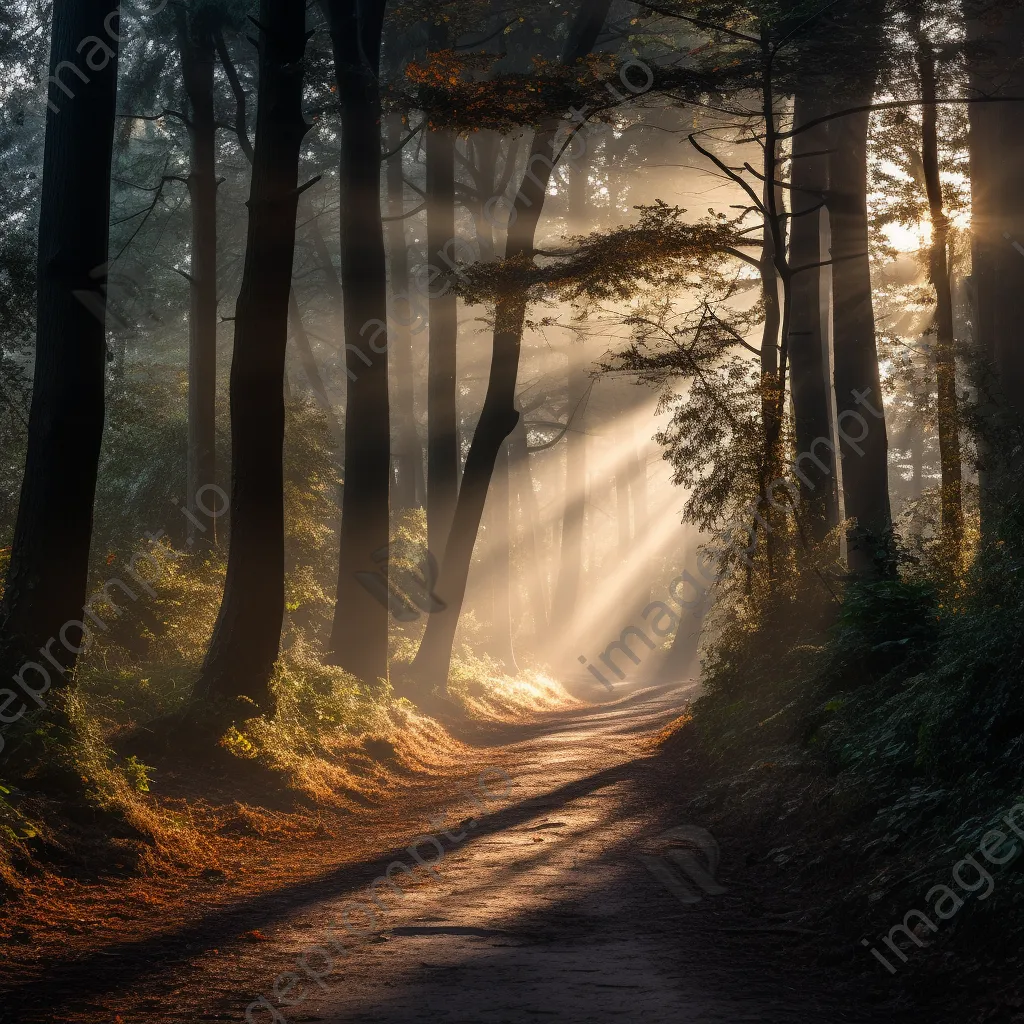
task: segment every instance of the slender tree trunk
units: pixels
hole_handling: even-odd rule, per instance
[[[189,105],[190,172],[187,180],[191,207],[191,239],[188,382],[187,509],[201,523],[208,519],[197,503],[196,496],[203,486],[215,483],[215,423],[217,335],[217,183],[215,171],[215,145],[216,123],[213,92],[216,49],[217,16],[212,9],[189,13],[183,4],[174,7],[184,83]],[[191,521],[188,538],[194,542],[203,535]]]
[[[509,675],[518,671],[513,647],[511,597],[512,576],[511,565],[510,462],[508,443],[497,457],[489,497],[491,509],[490,519],[494,533],[487,563],[491,568],[489,574],[492,599],[492,615],[489,650]]]
[[[426,141],[427,245],[431,281],[428,285],[429,321],[428,368],[427,511],[428,548],[440,560],[445,550],[458,495],[460,458],[458,428],[456,373],[457,329],[457,298],[450,285],[449,274],[455,258],[455,134],[447,129],[428,130]],[[433,50],[443,49],[447,41],[447,26],[432,26],[431,41]]]
[[[522,417],[509,439],[510,461],[515,470],[514,477],[522,525],[522,551],[525,580],[536,637],[539,641],[546,636],[549,622],[547,613],[548,605],[546,579],[538,527],[540,516],[533,484],[527,433]]]
[[[673,682],[693,676],[699,676],[700,672],[698,653],[700,634],[703,618],[706,612],[706,598],[701,604],[691,609],[684,609],[681,613],[675,635],[671,646],[658,667],[654,682]]]
[[[574,618],[579,591],[582,567],[587,468],[587,440],[585,422],[586,405],[591,387],[587,374],[584,334],[581,330],[570,344],[567,353],[568,428],[566,438],[565,465],[565,502],[561,527],[558,573],[552,602],[551,623],[568,630]],[[577,170],[570,170],[568,216],[569,230],[576,233],[583,230],[589,193],[589,164],[584,153],[582,166]]]
[[[623,451],[623,457],[616,460],[615,469],[612,481],[615,496],[617,544],[616,554],[621,565],[625,565],[629,559],[632,539],[630,517],[630,478],[631,460],[628,452]],[[616,399],[613,405],[615,423],[621,431],[622,404]]]
[[[73,97],[55,85],[55,70],[66,62],[77,66],[83,62],[78,46],[84,38],[108,39],[103,23],[118,9],[111,0],[66,0],[53,7],[46,127],[38,241],[36,347],[26,462],[1,612],[8,677],[25,657],[33,664],[16,675],[41,693],[64,682],[61,671],[45,657],[57,639],[61,663],[71,669],[82,646],[87,628],[83,621],[97,472],[104,419],[105,379],[105,297],[110,185],[117,77],[116,41],[111,39],[103,68],[97,54],[83,82],[72,77]]]
[[[994,372],[994,380],[983,379],[978,412],[986,427],[979,441],[979,484],[983,535],[991,536],[995,508],[1016,486],[1016,473],[1008,473],[1013,456],[996,440],[1024,419],[1024,349],[1019,342],[1020,326],[1024,321],[1024,259],[1018,247],[1024,244],[1024,191],[1021,187],[1019,168],[1024,165],[1024,105],[1013,101],[969,104],[970,150],[973,309],[972,316],[973,343],[980,359]],[[1024,96],[1024,66],[1020,59],[1020,41],[1024,36],[1024,11],[1019,5],[993,4],[988,0],[963,0],[967,24],[970,92],[975,95]]]
[[[355,676],[369,682],[388,678],[388,610],[382,603],[369,599],[356,574],[360,572],[379,573],[389,533],[390,447],[389,382],[387,348],[387,275],[381,211],[379,62],[384,0],[328,0],[342,124],[340,177],[343,196],[341,216],[341,279],[344,298],[344,334],[349,381],[345,423],[344,483],[336,607],[330,641],[330,658]]]
[[[765,314],[760,349],[760,373],[763,449],[759,498],[764,499],[769,482],[776,476],[777,440],[781,431],[779,383],[780,349],[783,313],[780,276],[776,264],[776,246],[771,229],[772,209],[781,213],[778,191],[774,186],[766,183],[763,188],[765,212],[763,234],[764,239],[760,261],[760,273]],[[774,531],[765,529],[763,533],[769,587],[774,586],[778,542]],[[766,179],[775,174],[779,162],[766,156],[764,175]],[[775,123],[770,105],[766,104],[766,116]],[[747,565],[747,586],[749,590],[751,579],[751,569]],[[769,516],[773,510],[768,506],[765,510]],[[760,527],[756,522],[753,527],[756,532]],[[777,154],[777,144],[772,147]]]
[[[336,305],[338,314],[342,316],[343,298],[342,284],[332,260],[331,255],[317,217],[311,217],[309,223],[309,234],[319,263],[324,276],[324,284],[330,297]]]
[[[412,307],[409,292],[408,243],[403,215],[405,190],[404,179],[403,152],[399,147],[404,133],[400,114],[393,114],[388,117],[387,145],[390,155],[387,162],[386,179],[388,202],[387,236],[391,291],[394,310],[389,333],[389,349],[393,363],[393,392],[396,476],[392,491],[392,504],[395,511],[417,507],[415,461],[422,458],[414,410],[412,331],[420,328],[418,312]]]
[[[647,463],[643,444],[638,442],[635,420],[631,420],[630,431],[632,442],[628,463],[628,483],[632,512],[632,534],[634,545],[646,539],[649,528],[648,517],[648,490]],[[639,585],[639,595],[645,603],[650,602],[652,573],[650,569],[649,560],[643,555],[643,570]],[[641,558],[641,555],[633,554],[631,558]]]
[[[847,537],[848,569],[857,576],[890,571],[887,547],[891,524],[887,461],[888,447],[877,357],[868,252],[867,187],[867,138],[869,113],[851,114],[830,122],[829,192],[827,198],[832,239],[831,256],[833,261],[834,375],[843,468],[843,483],[846,517],[857,520]],[[857,106],[871,103],[871,90],[848,105]]]
[[[568,354],[569,427],[566,438],[565,465],[565,505],[562,521],[558,573],[552,605],[551,623],[567,630],[575,615],[580,585],[583,557],[583,538],[585,511],[587,471],[587,441],[585,416],[590,384],[586,373],[585,346],[580,338],[571,345]]]
[[[194,697],[223,705],[226,715],[251,715],[251,704],[235,704],[243,696],[267,714],[274,708],[269,685],[278,654],[284,609],[284,492],[283,469],[285,359],[298,197],[297,181],[301,144],[308,128],[302,113],[303,71],[306,40],[304,8],[285,0],[260,0],[260,65],[257,118],[245,260],[237,306],[230,382],[232,450],[231,533],[225,590],[216,624]]]
[[[923,441],[921,424],[915,421],[910,424],[910,443],[912,470],[912,488],[911,495],[914,500],[919,500],[922,495],[922,483]]]
[[[289,316],[304,373],[314,397],[325,416],[339,459],[343,448],[343,432],[326,388],[305,328],[294,286],[289,291]],[[246,120],[246,98],[227,50],[222,33],[217,31],[217,47],[221,62],[236,94],[237,101],[236,130],[242,151],[252,166],[255,155],[245,130]],[[300,219],[310,221],[315,251],[327,264],[328,276],[337,283],[323,237],[316,219],[301,198],[298,206]],[[284,378],[284,393],[286,404],[292,400],[286,362]],[[336,292],[340,295],[340,288],[332,290],[329,282],[328,288],[333,298]]]
[[[789,348],[796,456],[810,451],[813,459],[800,461],[800,508],[808,539],[820,543],[837,521],[833,485],[835,460],[829,447],[831,435],[827,369],[823,362],[824,351],[821,308],[822,272],[819,268],[800,271],[792,278],[792,312]],[[824,126],[794,135],[792,157],[792,217],[790,237],[790,266],[795,267],[810,266],[821,261],[821,207],[827,187],[827,157],[828,133]],[[794,125],[795,129],[824,114],[824,105],[807,91],[795,95]],[[820,437],[829,443],[814,445]]]
[[[487,130],[478,132],[473,137],[473,150],[475,157],[472,169],[476,194],[472,206],[480,262],[491,262],[495,256],[493,225],[485,212],[485,203],[497,194],[496,189],[498,185],[496,175],[500,138],[496,132]]]
[[[929,255],[929,279],[936,292],[936,309],[934,327],[936,338],[937,408],[941,477],[942,542],[951,565],[959,566],[963,537],[962,470],[960,446],[960,418],[957,405],[953,309],[948,254],[949,223],[943,209],[938,146],[935,54],[919,22],[917,28],[917,61],[922,97],[922,160],[932,233]]]
[[[319,370],[316,359],[303,324],[300,310],[294,288],[289,291],[289,313],[292,329],[303,370],[310,388],[317,402],[327,419],[330,432],[338,453],[344,449],[344,434]]]
[[[431,615],[412,669],[420,678],[442,688],[446,687],[454,638],[465,595],[467,577],[490,478],[499,450],[520,417],[515,407],[515,390],[527,303],[526,294],[513,291],[496,302],[491,368],[484,403],[466,462],[449,540],[442,564],[439,589],[446,610]],[[549,153],[559,124],[551,121],[535,133],[527,163],[527,174],[515,199],[516,220],[509,228],[505,255],[507,259],[532,260],[534,237],[553,167]],[[597,0],[582,7],[569,34],[563,56],[564,64],[574,64],[591,50],[607,14],[611,0]]]

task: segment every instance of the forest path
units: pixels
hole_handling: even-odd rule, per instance
[[[397,899],[382,889],[388,907],[387,932],[355,948],[321,990],[305,983],[301,1007],[289,1020],[336,1022],[518,1022],[542,1019],[570,1022],[636,1021],[657,1022],[800,1022],[869,1020],[821,991],[821,981],[780,968],[775,956],[756,955],[767,943],[785,958],[786,927],[732,913],[711,927],[668,891],[636,857],[648,841],[677,820],[666,820],[653,771],[650,736],[679,714],[694,688],[650,688],[603,707],[557,717],[535,735],[502,745],[497,761],[512,778],[509,804],[465,830],[466,837],[446,855],[439,875]],[[309,932],[290,935],[295,952],[338,917],[344,901],[318,907]],[[735,944],[715,950],[715,929],[749,926],[748,951],[738,956]],[[429,860],[434,854],[425,843],[420,849]]]
[[[663,757],[653,756],[652,736],[686,708],[693,686],[643,689],[604,705],[543,716],[539,724],[469,726],[462,737],[476,761],[353,820],[344,842],[312,841],[280,848],[258,885],[181,880],[174,902],[157,911],[137,889],[102,897],[103,926],[96,917],[87,942],[54,936],[12,964],[0,1000],[0,1021],[129,1024],[222,1020],[310,1022],[519,1022],[545,1018],[568,1022],[635,1021],[716,1024],[879,1020],[852,1008],[791,956],[794,930],[765,912],[760,893],[744,883],[741,856],[724,849],[719,879],[728,891],[685,906],[637,858],[654,836],[686,820],[677,809],[680,786]],[[435,878],[421,869],[413,882],[398,868],[392,872],[404,896],[371,884],[395,860],[414,867],[407,845],[434,832],[446,849]],[[352,926],[362,929],[375,894],[384,908],[371,935],[354,941],[338,929],[347,911]],[[491,800],[470,801],[483,768]],[[416,848],[428,862],[437,854],[426,839]],[[344,936],[344,954],[328,944]]]

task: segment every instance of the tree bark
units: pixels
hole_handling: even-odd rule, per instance
[[[703,619],[707,609],[707,596],[693,609],[687,608],[682,610],[672,644],[658,667],[657,672],[653,681],[657,683],[674,682],[695,675],[699,677],[700,671],[698,656],[699,641]]]
[[[794,273],[791,285],[792,312],[789,348],[796,456],[809,452],[820,461],[801,460],[802,475],[799,479],[801,513],[808,539],[820,543],[837,521],[833,484],[835,460],[828,446],[814,443],[820,437],[831,443],[830,406],[824,352],[821,309],[822,271],[819,267]],[[796,268],[821,262],[821,207],[828,184],[828,132],[823,126],[794,136],[792,154],[792,216],[790,236],[790,265]],[[825,113],[824,105],[808,92],[796,92],[793,123],[796,129]]]
[[[491,625],[489,651],[499,662],[506,673],[514,674],[518,671],[512,637],[511,589],[512,585],[511,554],[510,475],[510,456],[507,441],[497,458],[489,495],[491,525],[494,531],[486,563],[489,567],[491,598]]]
[[[455,134],[447,129],[428,130],[426,137],[426,176],[429,330],[428,354],[427,461],[427,513],[428,549],[439,559],[444,555],[458,495],[460,458],[458,428],[456,373],[457,365],[457,297],[450,284],[451,265],[456,260],[455,197]],[[447,25],[431,25],[431,49],[437,51],[447,46]]]
[[[301,364],[311,391],[327,420],[329,429],[337,451],[340,455],[344,445],[344,434],[319,370],[310,342],[302,321],[301,312],[293,286],[289,293],[289,314]]]
[[[515,406],[515,390],[527,303],[526,294],[516,291],[500,298],[496,304],[491,368],[483,407],[466,461],[448,545],[441,568],[439,591],[446,609],[431,615],[411,670],[421,679],[446,689],[450,666],[452,647],[464,599],[468,573],[491,474],[500,448],[520,418]],[[536,132],[527,162],[527,172],[515,200],[516,220],[508,229],[505,259],[532,260],[535,234],[553,166],[549,155],[559,123],[552,121]],[[605,20],[611,0],[598,0],[581,6],[563,52],[563,62],[571,65],[591,51]]]
[[[471,210],[473,216],[480,262],[490,262],[494,259],[495,253],[493,225],[485,213],[485,203],[497,194],[496,189],[498,183],[496,179],[497,161],[500,144],[500,136],[495,131],[485,130],[476,133],[473,137],[472,151],[475,155],[475,161],[471,166],[475,190]]]
[[[190,291],[188,377],[187,508],[199,523],[209,522],[195,498],[202,487],[215,483],[215,417],[218,307],[217,298],[217,183],[215,169],[214,67],[216,60],[216,33],[219,27],[215,8],[188,13],[184,5],[176,5],[174,11],[184,84],[188,102],[188,131],[190,143],[190,171],[187,179],[191,210],[191,259],[188,278]],[[190,520],[189,539],[196,543],[203,534]]]
[[[395,476],[392,489],[392,505],[396,511],[415,508],[417,504],[416,483],[416,461],[423,459],[414,411],[412,331],[418,328],[419,311],[411,304],[408,256],[408,245],[404,219],[400,219],[404,210],[404,181],[403,152],[399,147],[404,132],[400,114],[388,116],[387,145],[390,155],[387,162],[386,181],[388,204],[387,241],[392,299],[395,308],[389,331],[389,349],[393,362],[393,391],[395,447]]]
[[[538,531],[540,516],[533,484],[527,431],[521,417],[509,441],[510,463],[515,471],[514,476],[522,527],[522,548],[525,580],[537,641],[544,639],[549,627],[546,576]]]
[[[275,706],[269,685],[278,654],[285,601],[283,444],[285,359],[298,197],[297,181],[301,145],[308,128],[302,113],[303,70],[306,41],[304,8],[285,0],[261,0],[258,105],[245,260],[236,312],[230,386],[232,452],[231,535],[224,595],[207,655],[192,697],[221,706],[230,717],[251,715],[251,705],[236,702],[242,696],[266,714]]]
[[[929,252],[929,278],[936,294],[935,330],[936,338],[937,410],[941,477],[941,519],[943,548],[951,566],[959,566],[963,539],[962,470],[960,443],[960,417],[957,403],[953,308],[948,253],[949,223],[943,209],[938,144],[935,53],[919,21],[916,27],[917,60],[922,100],[922,161],[932,234]]]
[[[587,374],[585,336],[581,330],[570,344],[567,353],[567,395],[568,399],[565,462],[565,504],[562,517],[558,571],[552,603],[551,621],[568,630],[574,619],[579,591],[583,559],[583,539],[587,474],[587,438],[585,424],[586,405],[591,385]],[[581,232],[584,228],[589,190],[590,163],[584,153],[580,168],[569,171],[568,224],[570,232]]]
[[[612,484],[615,496],[615,512],[617,543],[616,553],[620,565],[625,565],[629,559],[632,539],[630,517],[630,480],[632,460],[628,451],[623,451],[621,457],[616,460]],[[612,404],[613,412],[613,423],[621,430],[621,418],[623,407],[616,397]]]
[[[978,411],[984,419],[985,432],[979,441],[982,533],[987,536],[993,520],[993,502],[1006,497],[1005,490],[1016,485],[1008,472],[1006,447],[988,441],[1024,419],[1024,348],[1019,343],[1020,324],[1024,323],[1024,257],[1016,246],[1024,245],[1024,191],[1020,186],[1019,168],[1024,164],[1024,104],[1013,102],[968,104],[972,221],[973,342],[978,355],[994,372],[994,381],[985,381]],[[1018,5],[994,5],[988,0],[964,0],[963,7],[967,22],[969,87],[972,95],[1024,96],[1024,66],[1020,59],[1020,41],[1024,36],[1024,11]]]
[[[379,66],[384,0],[327,0],[342,120],[340,178],[343,195],[341,215],[341,279],[344,298],[344,328],[348,390],[345,421],[344,483],[336,605],[329,647],[331,660],[365,682],[374,682],[388,675],[388,610],[382,603],[369,599],[356,574],[360,572],[379,573],[389,534],[390,446],[389,382],[387,348],[387,275],[381,211]]]
[[[8,673],[16,670],[24,657],[33,662],[27,684],[40,692],[66,684],[63,673],[43,657],[58,638],[64,668],[73,667],[87,628],[83,620],[97,472],[105,409],[105,289],[108,242],[109,199],[117,80],[117,44],[103,26],[118,8],[111,0],[66,0],[53,7],[48,93],[38,240],[36,348],[26,461],[2,606],[3,633]],[[81,65],[80,42],[90,38],[109,39],[107,62],[100,68],[101,53],[79,77],[65,67],[61,80],[73,95],[56,86],[55,72],[61,64]]]
[[[632,511],[632,535],[634,544],[641,543],[647,536],[649,525],[647,460],[643,442],[638,442],[635,418],[630,427],[632,442],[629,458],[628,482]],[[643,575],[639,581],[639,594],[647,604],[650,600],[653,574],[650,570],[649,558],[644,557]]]
[[[833,287],[834,351],[834,377],[843,467],[843,484],[846,517],[857,520],[846,536],[849,572],[862,577],[891,571],[887,542],[891,529],[887,458],[888,449],[877,356],[868,254],[867,183],[867,139],[869,115],[866,111],[830,121],[829,191],[827,201],[830,220]],[[872,89],[847,105],[858,106],[871,103]]]
[[[778,455],[778,439],[781,435],[780,364],[784,306],[780,288],[783,282],[776,264],[777,247],[771,223],[781,224],[783,207],[779,189],[768,182],[775,177],[780,150],[776,141],[771,147],[772,155],[768,156],[768,143],[766,147],[764,178],[765,182],[762,190],[764,209],[763,242],[760,260],[761,290],[765,313],[760,350],[761,421],[762,425],[763,449],[759,486],[759,499],[765,499],[767,486],[774,477]],[[774,530],[764,529],[763,535],[769,589],[774,586],[778,542]],[[772,107],[773,92],[765,105],[765,119],[775,133],[777,119]],[[751,572],[748,564],[746,577],[748,590],[751,582]],[[755,523],[755,534],[759,526]]]
[[[561,628],[569,629],[575,615],[582,571],[587,472],[587,440],[585,415],[590,386],[586,370],[585,347],[581,339],[571,345],[568,354],[569,427],[566,438],[565,465],[565,506],[562,519],[558,573],[552,605],[551,622],[560,624]]]

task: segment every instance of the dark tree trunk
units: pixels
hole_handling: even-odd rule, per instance
[[[764,175],[766,181],[762,191],[765,210],[760,268],[761,290],[765,313],[760,350],[760,373],[763,449],[759,488],[762,501],[769,483],[776,475],[779,456],[778,441],[781,434],[782,406],[780,399],[780,358],[784,327],[783,318],[788,319],[791,310],[784,308],[782,292],[783,282],[776,263],[776,239],[772,229],[772,223],[785,224],[778,214],[784,209],[780,189],[766,182],[776,173],[781,153],[780,144],[776,141],[765,146]],[[769,588],[774,586],[778,547],[778,541],[773,530],[765,529],[763,534]],[[777,117],[771,112],[771,100],[765,103],[766,122],[775,134]],[[778,248],[784,249],[785,243],[780,237]],[[748,566],[747,583],[749,588],[751,576]]]
[[[319,370],[310,342],[302,321],[301,311],[293,287],[289,294],[289,313],[292,329],[300,359],[309,387],[328,422],[328,426],[337,451],[340,455],[344,445],[344,434]]]
[[[1024,197],[1019,170],[1024,164],[1024,104],[1013,101],[968,104],[970,124],[970,168],[972,203],[972,276],[974,299],[972,318],[973,343],[978,354],[995,372],[993,387],[986,383],[978,412],[985,418],[986,436],[981,438],[979,478],[983,534],[990,535],[993,500],[1003,497],[1004,485],[1014,486],[1013,477],[1006,474],[1006,446],[988,442],[1004,433],[1005,426],[1024,420],[1024,348],[1018,339],[1024,318],[1024,257],[1016,246],[1024,245]],[[973,95],[1024,96],[1024,66],[1020,59],[1020,41],[1024,36],[1024,10],[1017,5],[993,5],[987,0],[963,0],[968,29],[970,90]]]
[[[498,452],[520,418],[515,406],[515,390],[527,303],[526,294],[514,291],[496,302],[491,368],[483,407],[467,458],[451,531],[440,574],[439,593],[447,608],[430,616],[412,670],[422,680],[445,689],[450,666],[452,647],[465,595],[467,577],[489,483]],[[527,173],[515,200],[516,220],[508,229],[505,258],[527,261],[533,258],[534,239],[552,169],[550,154],[558,123],[553,121],[536,132],[527,161]],[[571,30],[562,56],[565,64],[573,64],[591,51],[607,14],[611,0],[598,0],[583,5]]]
[[[455,136],[450,130],[429,130],[426,138],[427,248],[430,271],[427,281],[429,312],[427,439],[427,511],[428,549],[440,560],[446,546],[458,495],[460,454],[459,450],[456,375],[457,327],[457,298],[449,283],[451,265],[455,260]],[[441,49],[445,44],[447,29],[432,28],[432,49]]]
[[[387,273],[381,213],[381,161],[379,73],[381,37],[385,3],[381,0],[328,0],[342,124],[340,174],[342,193],[341,228],[341,279],[344,298],[344,335],[349,379],[345,423],[344,483],[336,606],[330,640],[331,661],[368,683],[388,678],[388,610],[382,603],[369,599],[356,574],[362,572],[379,574],[389,535],[390,445],[389,383],[387,348]]]
[[[70,669],[83,642],[81,638],[97,472],[104,419],[105,361],[105,286],[108,240],[109,198],[117,77],[116,41],[110,39],[108,53],[97,53],[79,77],[64,67],[61,82],[73,95],[56,86],[55,71],[61,64],[80,65],[85,62],[78,48],[83,38],[109,39],[103,23],[118,9],[111,0],[66,0],[53,7],[48,99],[39,226],[36,349],[26,462],[2,608],[7,672],[13,672],[25,656],[49,676],[51,664],[38,652],[59,637],[62,663]],[[48,684],[32,670],[25,685],[43,692]],[[55,689],[63,680],[50,679]]]
[[[567,393],[568,401],[565,461],[565,505],[562,518],[558,567],[551,612],[551,622],[568,631],[575,616],[583,559],[583,538],[587,465],[587,442],[585,424],[585,413],[591,385],[588,379],[584,336],[581,332],[570,345],[567,354]],[[569,172],[568,226],[571,232],[580,232],[584,229],[589,191],[589,162],[585,153],[580,168]]]
[[[473,149],[476,159],[471,166],[474,181],[475,193],[471,208],[473,216],[480,262],[491,262],[495,255],[493,226],[485,211],[485,203],[496,194],[497,181],[496,176],[500,137],[495,131],[480,131],[473,136]]]
[[[659,683],[676,681],[700,675],[698,651],[701,628],[706,607],[706,596],[697,607],[682,610],[676,632],[672,644],[658,667],[654,680]]]
[[[215,167],[214,67],[216,60],[217,17],[211,9],[189,14],[183,4],[174,8],[184,84],[188,100],[188,129],[190,144],[190,172],[187,180],[191,207],[191,262],[189,272],[190,305],[189,312],[187,482],[187,507],[200,523],[208,520],[197,503],[196,496],[203,486],[215,483],[215,419],[217,336],[217,185]],[[203,535],[190,521],[189,538],[194,542]]]
[[[922,100],[922,161],[932,233],[929,255],[929,278],[936,294],[935,330],[936,338],[937,408],[941,476],[941,509],[942,543],[951,565],[959,566],[963,539],[962,468],[960,445],[960,419],[957,400],[952,291],[948,258],[949,223],[943,208],[938,145],[935,56],[931,44],[919,23],[917,27],[917,60]]]
[[[801,271],[793,276],[791,286],[792,309],[789,350],[796,456],[809,452],[813,457],[799,462],[800,513],[808,539],[820,543],[837,521],[833,483],[835,460],[828,445],[832,442],[827,370],[823,358],[824,352],[821,309],[822,273],[820,268]],[[821,207],[828,184],[827,128],[823,126],[794,135],[792,157],[792,216],[790,236],[790,267],[810,266],[821,261]],[[796,129],[825,113],[824,105],[807,92],[796,93],[793,124]],[[823,437],[828,444],[814,444]]]
[[[485,560],[488,571],[491,595],[491,615],[489,651],[499,662],[506,673],[514,674],[518,671],[513,646],[511,596],[512,579],[511,560],[510,465],[508,442],[497,457],[489,494],[490,520],[494,531],[488,555]]]
[[[637,443],[636,421],[632,420],[630,431],[633,442],[629,455],[629,466],[628,481],[632,512],[632,534],[634,546],[643,545],[648,535],[649,526],[648,515],[648,488],[647,463],[643,445]],[[654,575],[650,568],[648,556],[635,553],[632,557],[642,559],[643,569],[639,584],[638,594],[645,602],[649,602],[651,591],[651,581]]]
[[[627,459],[620,459],[616,467],[612,482],[615,494],[617,541],[617,548],[616,553],[620,564],[624,564],[629,560],[631,543],[630,521],[629,482],[629,467]]]
[[[568,353],[568,368],[569,424],[567,432],[565,458],[565,507],[562,520],[558,572],[551,612],[551,623],[565,629],[569,629],[575,614],[582,571],[587,467],[587,441],[585,415],[590,386],[586,370],[585,348],[581,339],[572,344]]]
[[[396,511],[417,507],[416,480],[416,462],[422,458],[414,408],[412,330],[419,327],[419,313],[411,306],[407,240],[405,220],[401,218],[404,206],[404,190],[403,152],[399,147],[404,133],[400,115],[393,114],[388,117],[387,145],[390,155],[387,162],[386,179],[388,202],[387,236],[391,291],[395,306],[389,332],[389,350],[393,363],[393,391],[395,447],[395,478],[392,490],[392,503]]]
[[[284,609],[284,499],[283,468],[285,359],[298,197],[297,180],[301,144],[308,128],[302,115],[303,61],[306,41],[304,8],[285,0],[261,0],[258,106],[245,261],[237,305],[230,382],[232,454],[231,533],[225,590],[214,631],[194,697],[222,706],[226,714],[252,714],[250,705],[235,706],[237,698],[246,697],[265,713],[274,709],[269,684],[278,653]]]
[[[320,226],[318,217],[312,217],[309,226],[311,240],[324,277],[324,284],[337,309],[338,315],[342,315],[343,298],[342,291],[342,285]]]
[[[509,448],[522,524],[522,555],[526,585],[537,641],[545,637],[548,629],[546,576],[538,531],[540,516],[533,484],[527,431],[521,417],[509,441]]]
[[[915,421],[910,426],[910,448],[912,471],[912,483],[911,496],[913,500],[919,500],[922,495],[922,484],[923,440],[921,424]]]
[[[891,525],[887,461],[888,447],[877,357],[868,254],[867,185],[867,138],[869,115],[866,111],[830,121],[829,193],[827,198],[832,238],[831,257],[833,261],[834,377],[843,467],[843,484],[846,516],[857,521],[847,535],[848,568],[854,575],[867,575],[888,570],[887,540]],[[849,105],[858,106],[872,102],[870,90]]]

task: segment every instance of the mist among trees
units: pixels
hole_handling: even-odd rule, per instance
[[[68,879],[91,879],[105,914],[122,905],[123,886],[234,879],[256,899],[342,853],[296,853],[330,835],[340,852],[369,863],[392,847],[354,838],[364,817],[416,824],[459,780],[497,764],[512,780],[508,808],[457,814],[505,839],[560,793],[567,807],[605,771],[626,782],[602,828],[625,840],[623,820],[677,838],[643,847],[642,859],[690,848],[651,871],[667,886],[794,936],[835,928],[810,973],[847,1005],[890,1021],[911,1009],[950,1021],[1018,1019],[1005,951],[1023,929],[1011,836],[998,822],[1020,795],[1023,701],[1024,7],[1015,0],[12,0],[0,11],[0,941],[26,947],[4,988],[30,992],[33,964],[54,955],[56,937],[23,921],[77,914],[81,893],[55,895]],[[915,889],[982,842],[1000,868],[989,899],[946,915]],[[40,1019],[171,1020],[61,972]],[[239,988],[231,1015],[291,1005]],[[565,1020],[613,1019],[611,1008],[557,1010]],[[919,958],[917,982],[877,965]],[[129,927],[140,962],[151,954],[141,921]],[[411,1006],[446,998],[408,981]],[[152,897],[177,921],[175,894]]]

